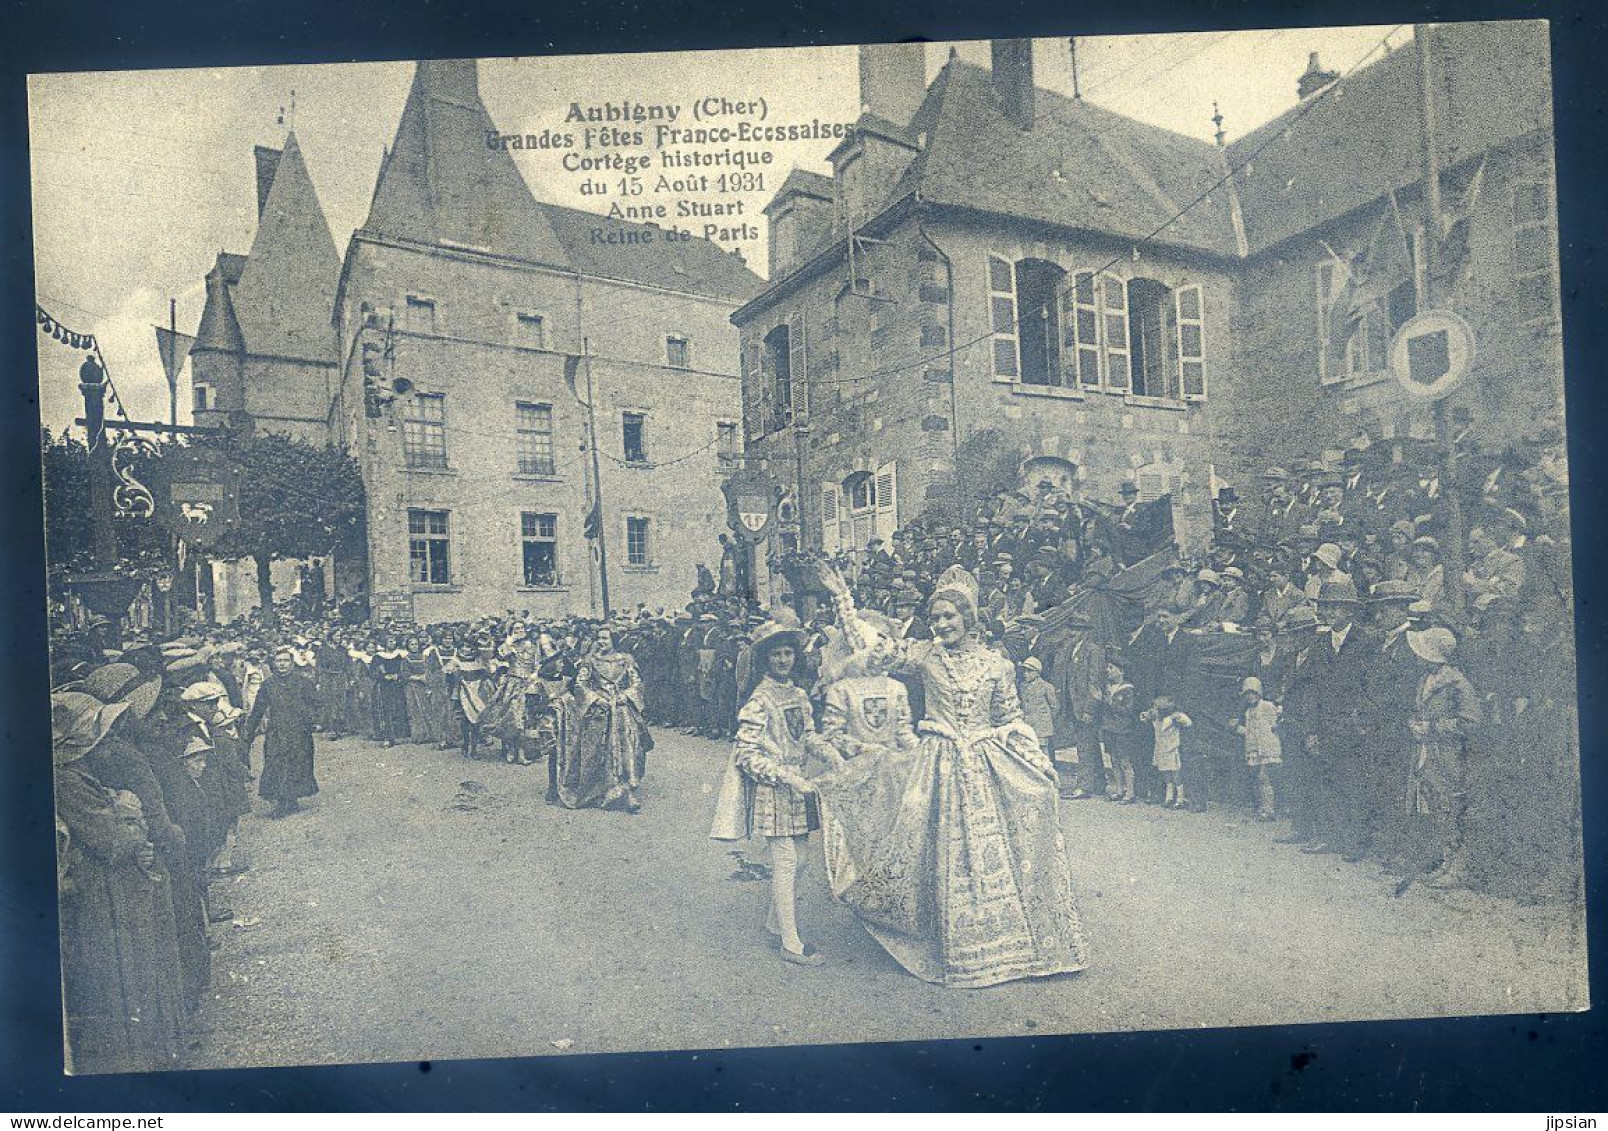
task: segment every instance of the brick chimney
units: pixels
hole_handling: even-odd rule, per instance
[[[1323,69],[1320,63],[1318,51],[1309,52],[1309,58],[1306,70],[1298,79],[1298,97],[1304,100],[1328,86],[1338,79],[1338,72]]]
[[[991,46],[992,77],[1006,116],[1022,130],[1030,129],[1033,125],[1035,109],[1035,91],[1033,74],[1032,43],[1029,39],[993,40]]]
[[[859,83],[861,110],[900,126],[908,125],[926,94],[925,47],[920,43],[863,44],[859,48]]]

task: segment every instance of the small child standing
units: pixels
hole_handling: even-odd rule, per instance
[[[1270,766],[1282,764],[1282,746],[1277,730],[1282,708],[1263,698],[1263,687],[1259,677],[1249,676],[1242,681],[1242,697],[1245,707],[1243,719],[1234,725],[1234,729],[1243,736],[1246,763],[1255,775],[1257,821],[1267,822],[1275,819],[1275,798]]]
[[[1188,715],[1179,710],[1173,700],[1167,696],[1158,696],[1151,707],[1140,716],[1142,720],[1151,724],[1154,736],[1153,764],[1161,775],[1165,786],[1164,805],[1170,808],[1184,808],[1187,804],[1181,773],[1182,731],[1194,725]]]
[[[1106,710],[1101,714],[1100,731],[1103,744],[1110,758],[1113,793],[1112,798],[1122,804],[1133,804],[1135,800],[1135,764],[1142,746],[1144,726],[1136,703],[1134,685],[1123,681],[1119,672],[1106,691]]]
[[[1046,761],[1053,764],[1059,710],[1055,690],[1042,676],[1042,662],[1035,657],[1029,656],[1018,665],[1018,696],[1025,721],[1034,731]],[[1064,788],[1061,795],[1066,796]]]

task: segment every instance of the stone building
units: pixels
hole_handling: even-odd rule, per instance
[[[435,622],[515,608],[542,615],[601,612],[606,584],[611,608],[683,604],[703,562],[717,567],[727,508],[718,485],[741,449],[737,334],[729,314],[761,285],[739,257],[701,239],[671,240],[657,227],[616,221],[535,200],[508,153],[483,144],[493,125],[482,102],[473,61],[419,63],[396,136],[382,163],[368,217],[340,257],[293,135],[281,150],[257,148],[258,230],[249,255],[222,253],[207,278],[207,300],[190,359],[196,423],[289,434],[344,446],[358,458],[368,495],[369,555],[361,579],[338,587],[367,594],[376,615]]]
[[[248,255],[221,252],[206,279],[206,301],[191,353],[192,418],[200,426],[249,426],[323,442],[328,440],[328,410],[338,377],[337,348],[333,318],[333,300],[340,269],[340,256],[293,132],[282,150],[255,148],[258,227]]]
[[[741,446],[737,334],[728,317],[760,284],[741,259],[704,240],[666,240],[664,231],[538,202],[506,152],[483,143],[494,127],[480,98],[473,61],[419,63],[393,145],[382,163],[368,218],[352,238],[334,293],[335,329],[342,365],[328,409],[331,434],[359,456],[368,490],[371,593],[375,615],[458,620],[513,607],[541,615],[601,612],[605,583],[610,607],[681,606],[695,584],[698,563],[717,567],[727,508],[718,483]]]
[[[1339,453],[1349,442],[1424,433],[1430,409],[1402,392],[1383,362],[1391,334],[1412,312],[1413,262],[1387,253],[1392,240],[1409,250],[1420,209],[1422,81],[1415,50],[1399,50],[1348,77],[1337,92],[1315,58],[1299,82],[1300,105],[1231,146],[1199,142],[1036,87],[1030,43],[996,41],[988,69],[951,57],[928,85],[920,44],[861,48],[861,119],[831,155],[832,177],[795,171],[768,206],[772,262],[768,285],[732,316],[742,335],[747,450],[800,500],[791,537],[829,549],[858,547],[921,515],[963,512],[986,453],[1003,453],[1026,481],[1058,479],[1106,501],[1130,478],[1148,498],[1170,493],[1180,542],[1198,546],[1210,532],[1212,485],[1247,481],[1268,464]],[[1468,250],[1436,285],[1437,303],[1460,311],[1478,331],[1477,368],[1450,408],[1490,436],[1517,435],[1562,415],[1545,25],[1507,23],[1435,27],[1431,44],[1448,247]]]

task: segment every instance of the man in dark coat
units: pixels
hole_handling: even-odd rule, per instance
[[[276,806],[269,816],[282,817],[299,809],[299,799],[319,792],[314,773],[314,731],[319,715],[318,693],[311,680],[296,671],[291,650],[283,648],[275,652],[272,661],[272,676],[261,686],[246,725],[244,742],[249,746],[259,732],[266,736],[258,794]]]

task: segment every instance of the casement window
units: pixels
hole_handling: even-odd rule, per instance
[[[741,453],[741,448],[738,425],[730,421],[718,421],[716,425],[716,452],[719,465],[725,467],[736,462]]]
[[[683,335],[669,335],[666,339],[666,360],[668,367],[679,369],[692,369],[690,338]]]
[[[445,396],[441,394],[420,393],[404,401],[402,428],[405,465],[410,468],[447,468],[447,451],[444,409]]]
[[[651,520],[646,517],[635,516],[626,518],[626,537],[627,565],[637,567],[647,567],[652,565]]]
[[[539,314],[519,312],[514,317],[514,344],[526,348],[542,350],[547,349],[547,330],[545,317]]]
[[[518,402],[516,406],[517,422],[517,465],[519,474],[551,476],[556,472],[552,410],[548,404]]]
[[[764,405],[765,425],[767,431],[804,423],[808,415],[807,361],[804,318],[797,312],[765,335],[763,357],[763,382],[767,395]]]
[[[520,516],[523,584],[527,587],[553,587],[559,585],[558,564],[557,514],[522,512]]]
[[[192,390],[193,402],[192,406],[193,412],[200,413],[213,409],[214,403],[212,398],[213,390],[210,385],[197,383],[193,385]]]
[[[434,299],[422,296],[409,294],[405,297],[403,329],[416,333],[433,334],[437,332],[437,306]]]
[[[413,585],[448,585],[451,579],[450,564],[449,513],[444,511],[408,509],[410,576]]]
[[[873,537],[889,538],[898,528],[897,466],[894,460],[874,470],[853,473],[842,480],[841,485],[825,484],[822,491],[823,547],[829,551],[838,548],[863,550]]]
[[[648,463],[645,434],[647,417],[645,413],[628,411],[622,414],[622,435],[623,457],[627,463]]]
[[[1152,278],[1125,279],[1113,273],[1067,272],[1048,261],[1029,259],[1014,262],[999,254],[989,256],[988,288],[993,378],[1026,386],[1046,386],[1172,401],[1205,399],[1207,392],[1204,295],[1199,284],[1172,287]]]

